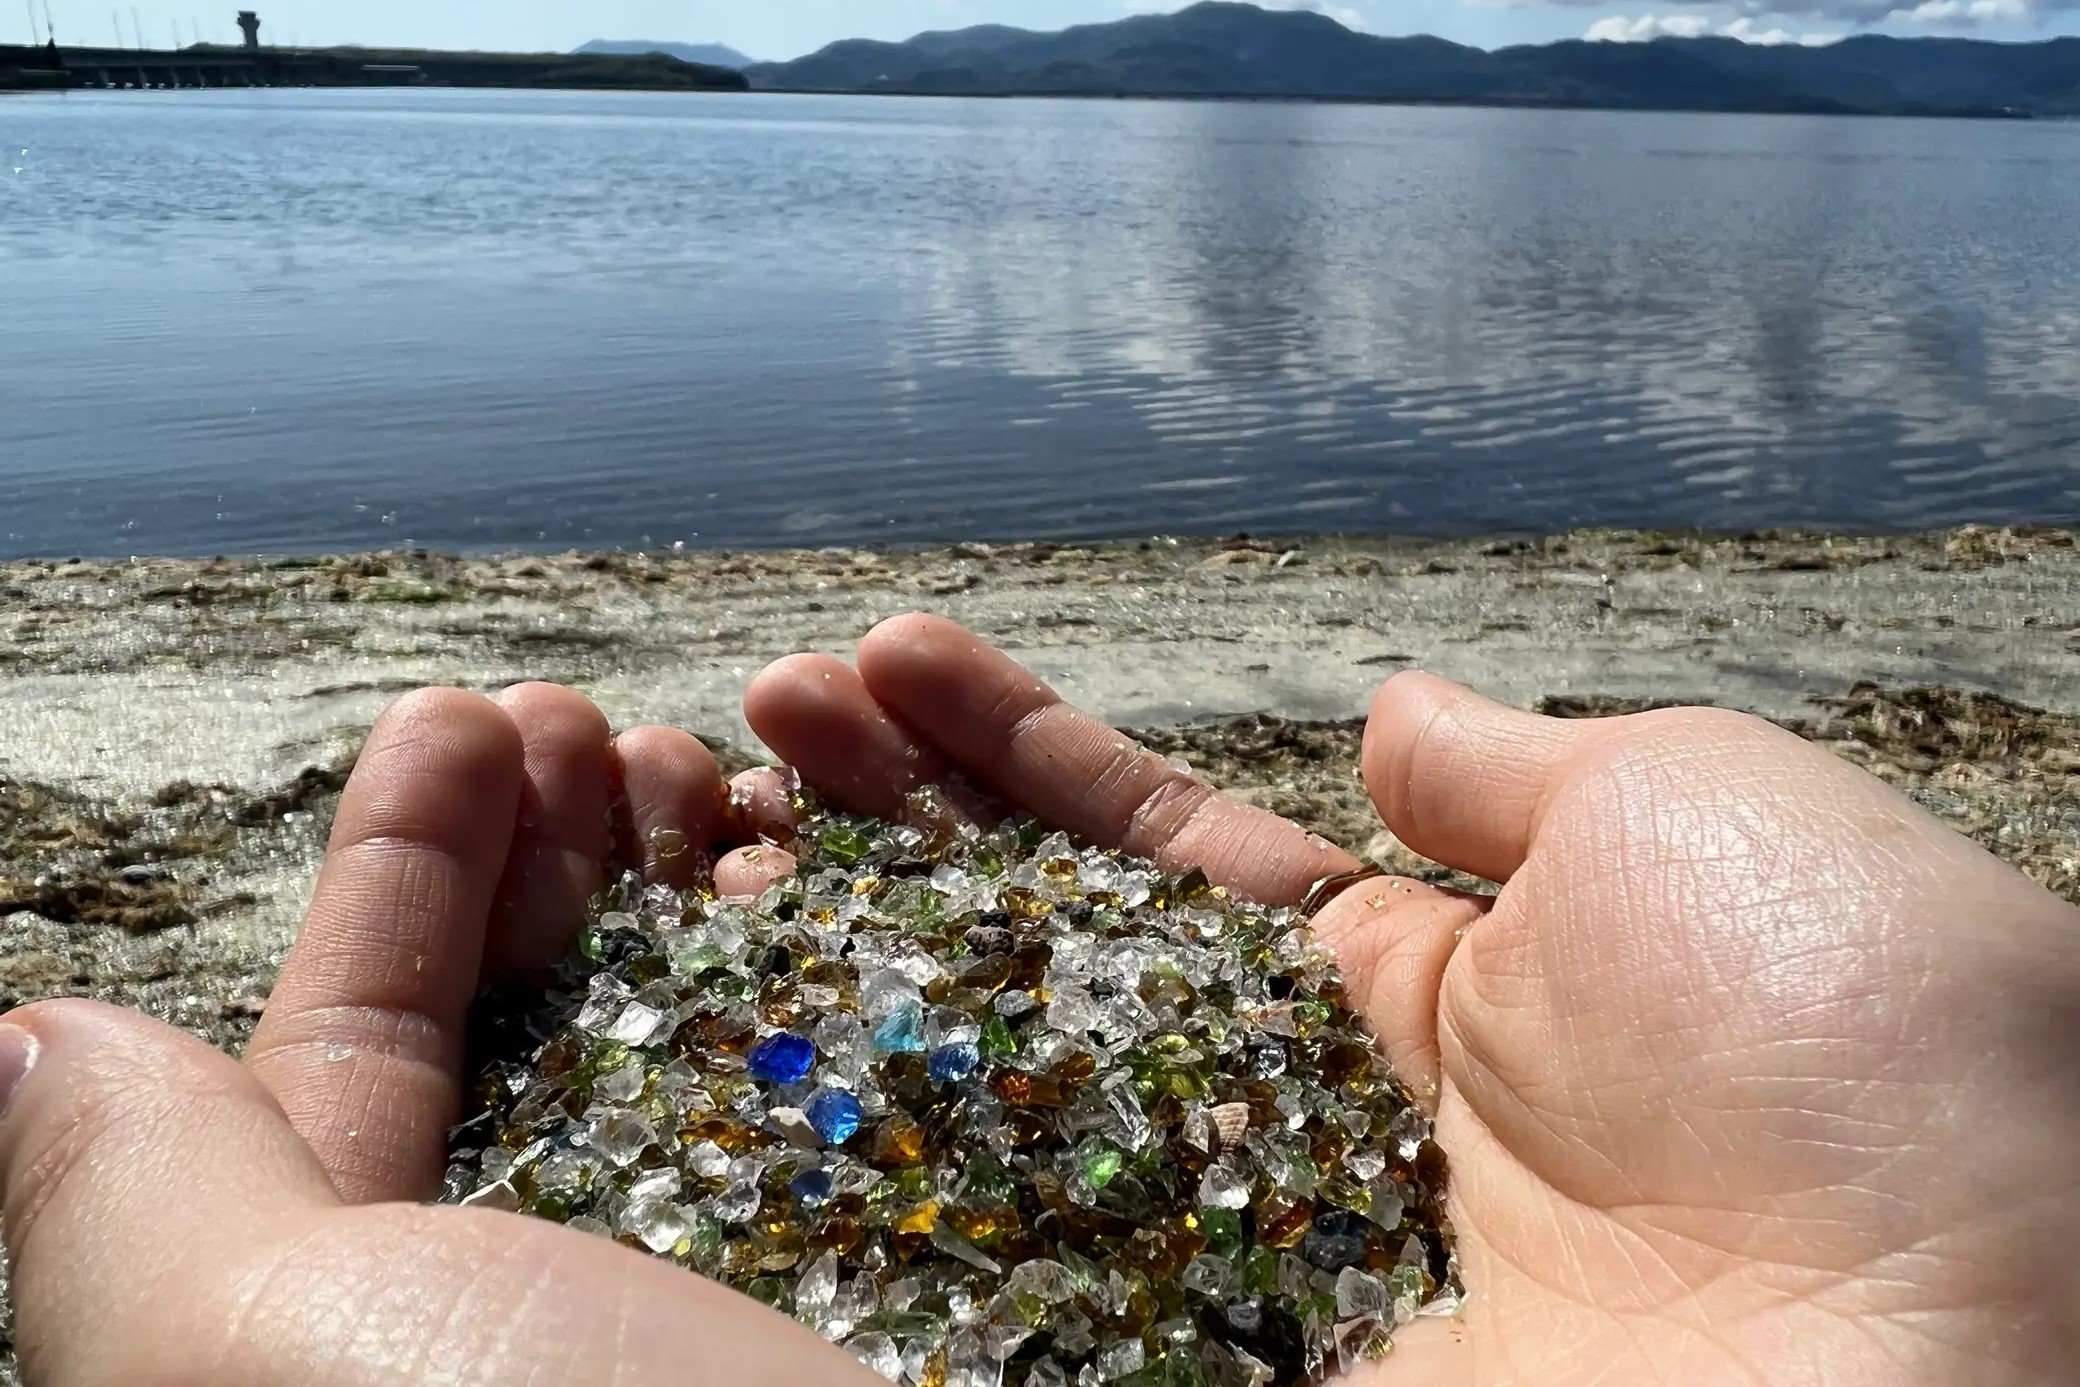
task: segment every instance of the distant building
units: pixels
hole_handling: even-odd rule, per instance
[[[248,50],[256,50],[260,47],[259,40],[260,19],[255,11],[241,11],[238,15],[237,22],[244,35],[244,47]]]

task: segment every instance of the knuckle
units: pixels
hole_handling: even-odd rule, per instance
[[[1210,799],[1213,793],[1209,787],[1188,778],[1166,772],[1130,811],[1122,835],[1122,842],[1132,851],[1143,852],[1155,849],[1179,836]]]

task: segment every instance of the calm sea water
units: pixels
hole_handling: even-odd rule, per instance
[[[271,551],[413,543],[452,546],[819,543],[1262,529],[1451,532],[1600,523],[1734,527],[1801,522],[1876,527],[2080,517],[2080,126],[1312,106],[413,91],[288,91],[0,98],[0,554]]]

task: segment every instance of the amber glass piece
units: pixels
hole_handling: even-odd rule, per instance
[[[1038,1110],[1014,1109],[1005,1117],[1005,1128],[1014,1147],[1029,1147],[1051,1135],[1055,1130],[1055,1123]],[[524,1141],[517,1144],[514,1148],[525,1145]]]
[[[1071,1052],[1059,1061],[1049,1073],[1052,1078],[1067,1086],[1079,1086],[1091,1079],[1097,1072],[1097,1060],[1090,1052],[1080,1050]]]
[[[847,964],[829,960],[822,960],[810,965],[799,974],[801,984],[833,988],[840,994],[838,1010],[855,1010],[858,1005],[857,979],[855,970]]]
[[[763,1252],[753,1241],[740,1239],[725,1243],[721,1251],[721,1272],[728,1276],[741,1278],[753,1275],[762,1269]]]
[[[547,1079],[559,1079],[572,1072],[585,1059],[585,1052],[577,1032],[568,1030],[560,1033],[543,1047],[536,1062],[540,1075]]]
[[[1014,1070],[1000,1070],[990,1079],[990,1086],[1000,1099],[1015,1108],[1061,1108],[1068,1104],[1068,1096],[1061,1083],[1051,1076],[1037,1076]]]
[[[1052,960],[1052,948],[1045,944],[1030,943],[1018,947],[1012,955],[1013,971],[1008,985],[1028,991],[1038,989]]]
[[[692,1018],[673,1037],[672,1048],[675,1052],[698,1060],[702,1051],[721,1051],[733,1054],[741,1054],[748,1050],[756,1037],[756,1029],[749,1020],[736,1018],[725,1012]]]
[[[724,1151],[733,1155],[767,1143],[763,1133],[731,1118],[718,1115],[706,1115],[699,1120],[681,1128],[678,1134],[682,1146],[692,1146],[704,1141],[712,1141]]]
[[[1339,1124],[1332,1123],[1324,1126],[1314,1137],[1310,1147],[1310,1155],[1317,1167],[1327,1169],[1335,1167],[1351,1148],[1351,1140],[1347,1133]]]
[[[1299,1245],[1313,1224],[1312,1207],[1305,1202],[1288,1202],[1260,1215],[1258,1227],[1260,1241],[1268,1246],[1280,1249],[1289,1249]]]
[[[1018,1226],[1016,1210],[1001,1206],[976,1207],[953,1206],[944,1210],[944,1218],[947,1225],[963,1237],[978,1243],[988,1243]]]
[[[977,960],[962,970],[958,977],[962,986],[992,995],[1002,990],[1011,979],[1015,966],[1012,957],[1004,954],[991,954]]]
[[[922,1158],[925,1147],[925,1132],[917,1122],[903,1114],[894,1114],[884,1120],[876,1130],[871,1153],[876,1164],[886,1166],[913,1164]]]
[[[800,998],[798,982],[791,976],[768,979],[761,991],[758,1005],[761,1018],[768,1025],[784,1028],[794,1026],[804,1016],[805,1008]]]
[[[859,1247],[864,1237],[864,1226],[854,1217],[838,1217],[824,1220],[810,1235],[806,1250],[818,1255],[827,1250],[835,1250],[842,1256],[850,1255]]]
[[[1136,1275],[1130,1278],[1125,1308],[1116,1316],[1116,1323],[1130,1335],[1143,1335],[1156,1318],[1159,1305],[1146,1277]]]
[[[940,1222],[940,1204],[934,1200],[928,1200],[916,1206],[901,1216],[893,1225],[898,1233],[915,1234],[929,1234]]]
[[[1207,1246],[1205,1238],[1174,1222],[1159,1229],[1143,1228],[1136,1231],[1128,1240],[1121,1253],[1122,1260],[1160,1282],[1180,1275],[1185,1266]]]

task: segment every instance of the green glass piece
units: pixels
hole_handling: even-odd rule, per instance
[[[1198,1213],[1200,1230],[1208,1240],[1209,1246],[1222,1256],[1228,1256],[1241,1246],[1244,1239],[1240,1211],[1223,1208],[1203,1208]]]
[[[576,1201],[575,1192],[561,1190],[539,1191],[525,1206],[525,1211],[537,1217],[556,1222],[568,1222],[575,1212]]]
[[[1266,1295],[1276,1291],[1278,1280],[1277,1270],[1278,1258],[1274,1249],[1258,1244],[1248,1254],[1242,1269],[1242,1284],[1250,1295]]]
[[[620,1069],[627,1063],[632,1053],[627,1045],[614,1041],[602,1041],[587,1058],[585,1066],[585,1078],[587,1083],[601,1075],[611,1074]]]
[[[1020,1196],[1020,1185],[1016,1176],[992,1157],[985,1154],[976,1158],[968,1167],[968,1181],[967,1190],[970,1197],[1015,1206]]]
[[[842,865],[849,866],[858,863],[871,851],[872,843],[869,836],[853,825],[841,823],[828,828],[822,835],[819,844],[823,857]]]
[[[1104,1143],[1096,1143],[1082,1154],[1081,1172],[1084,1178],[1093,1188],[1101,1190],[1107,1187],[1119,1173],[1123,1164],[1123,1154],[1116,1148]]]
[[[993,1015],[983,1028],[978,1046],[985,1056],[1001,1058],[1017,1055],[1019,1047],[1018,1040],[1006,1019],[998,1015]]]
[[[735,974],[724,974],[715,979],[708,989],[713,997],[736,1001],[750,1000],[757,993],[758,985],[754,979]]]

